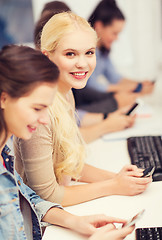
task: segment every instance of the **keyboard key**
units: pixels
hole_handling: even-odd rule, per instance
[[[136,240],[162,240],[162,227],[154,227],[150,228],[137,228],[136,231]]]

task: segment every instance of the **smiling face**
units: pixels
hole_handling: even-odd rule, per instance
[[[60,91],[65,94],[72,88],[80,89],[85,87],[88,79],[94,70],[96,63],[95,49],[96,47],[96,36],[90,31],[83,30],[78,27],[74,32],[67,33],[60,41],[57,47],[54,52],[49,54],[50,60],[54,62],[58,67],[60,71],[60,76],[58,86]]]
[[[1,106],[3,110],[4,114],[4,118],[7,125],[8,130],[8,134],[9,136],[14,135],[20,138],[27,139],[29,139],[34,131],[36,131],[37,126],[40,124],[47,124],[48,122],[48,116],[47,107],[52,104],[53,100],[56,90],[56,83],[41,83],[37,86],[28,94],[19,98],[11,98],[8,94],[3,92],[1,98]]]
[[[119,20],[115,19],[110,25],[103,25],[102,22],[100,22],[96,23],[96,27],[95,28],[99,38],[100,39],[99,44],[100,45],[102,45],[109,50],[111,47],[112,43],[116,40],[117,40],[119,34],[122,30],[124,26],[125,22],[124,20]]]

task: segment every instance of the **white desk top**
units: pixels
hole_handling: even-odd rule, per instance
[[[123,196],[112,196],[106,197],[81,204],[66,208],[68,212],[78,215],[86,215],[103,213],[107,215],[112,216],[129,219],[139,211],[144,208],[146,210],[142,218],[137,222],[136,227],[155,226],[162,226],[162,191],[159,191],[162,186],[162,182],[153,182],[147,190],[143,194],[136,196],[131,197]],[[59,227],[51,226],[46,229],[43,240],[50,240],[54,239],[58,240],[62,239],[77,240],[82,240],[86,238],[78,234],[66,229]],[[127,240],[135,240],[135,231],[131,235],[127,236]]]
[[[84,203],[73,206],[68,207],[64,208],[71,213],[78,215],[82,215],[99,214],[103,213],[110,216],[118,217],[128,219],[144,208],[146,210],[142,218],[137,222],[136,227],[141,227],[162,226],[162,181],[151,183],[147,190],[143,193],[139,195],[135,196],[111,196],[98,199]],[[89,155],[86,162],[94,166],[98,167],[112,171],[117,172],[126,164],[131,163],[128,155],[126,141],[126,137],[133,135],[139,135],[141,132],[141,135],[157,134],[162,135],[162,107],[158,104],[152,104],[153,109],[153,113],[152,117],[148,117],[144,119],[140,118],[137,119],[137,125],[126,133],[123,130],[119,135],[111,134],[111,139],[107,136],[96,141],[88,145]],[[61,239],[78,240],[88,239],[67,229],[55,226],[51,226],[46,229],[42,240],[53,240],[51,239],[59,240]],[[132,234],[126,237],[126,240],[135,240],[135,231]]]

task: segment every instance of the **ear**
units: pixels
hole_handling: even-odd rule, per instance
[[[94,23],[94,28],[98,34],[102,29],[103,27],[103,23],[100,21],[96,21],[95,25]]]
[[[47,51],[45,50],[42,51],[42,52],[45,56],[49,57],[49,55]]]
[[[0,105],[1,109],[5,109],[6,103],[8,96],[9,95],[5,92],[2,92],[1,96],[0,97]]]

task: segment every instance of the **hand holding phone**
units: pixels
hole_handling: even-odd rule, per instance
[[[136,102],[136,103],[133,104],[133,105],[128,111],[125,115],[129,116],[136,108],[136,107],[140,104]]]
[[[142,216],[145,210],[144,208],[143,210],[136,214],[134,217],[127,221],[128,222],[124,225],[122,226],[125,227],[129,227],[134,225]]]
[[[152,175],[155,169],[155,167],[154,167],[150,166],[152,167],[147,168],[143,171],[143,175],[140,177],[148,177]]]

